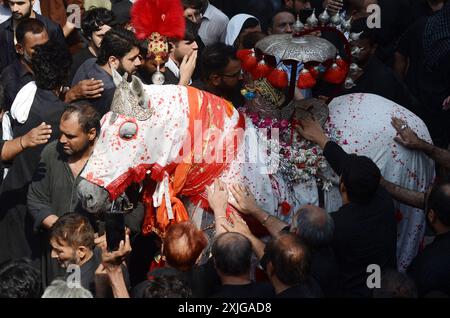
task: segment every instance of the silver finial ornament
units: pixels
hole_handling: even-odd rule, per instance
[[[350,89],[356,86],[356,85],[351,77],[347,77],[344,84],[345,89]]]
[[[352,17],[351,17],[347,20],[343,20],[342,25],[342,29],[345,31],[350,32],[352,25]]]
[[[160,72],[160,67],[158,64],[156,72],[153,74],[152,79],[152,83],[156,85],[163,85],[165,81],[165,77],[163,73]]]
[[[303,31],[305,27],[303,23],[301,21],[299,17],[299,15],[297,15],[297,19],[295,23],[294,24],[293,29],[295,33],[299,33]]]
[[[319,18],[320,23],[324,25],[328,24],[328,23],[330,19],[330,15],[329,15],[327,10],[325,7],[325,10],[320,14],[318,20]]]
[[[363,70],[357,65],[359,64],[353,63],[352,63],[349,68],[351,74],[353,75],[358,73]]]
[[[351,51],[351,53],[352,57],[357,58],[358,58],[360,54],[364,49],[364,48],[357,47],[353,47]]]
[[[306,22],[309,28],[314,28],[318,25],[319,21],[316,16],[315,11],[315,9],[313,9],[313,13],[307,18]]]
[[[361,35],[363,34],[363,31],[359,33],[351,33],[350,36],[350,40],[351,42],[356,41],[358,41],[359,40]]]
[[[332,25],[333,24],[336,27],[340,26],[342,21],[341,17],[339,12],[336,12],[335,16],[334,14],[330,21]]]

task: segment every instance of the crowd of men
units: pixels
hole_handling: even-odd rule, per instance
[[[346,153],[338,144],[329,140],[318,123],[313,120],[303,120],[299,134],[321,147],[329,164],[340,178],[339,189],[343,204],[338,211],[326,211],[320,207],[308,205],[297,211],[291,224],[287,224],[261,209],[249,189],[242,185],[228,185],[218,180],[208,190],[209,205],[215,220],[215,234],[210,238],[190,221],[172,225],[162,239],[140,234],[145,211],[140,204],[125,220],[127,232],[117,251],[107,250],[103,221],[85,212],[77,196],[80,175],[91,155],[100,132],[100,119],[109,111],[116,88],[112,73],[135,75],[148,85],[159,68],[149,57],[147,42],[137,40],[130,26],[131,0],[0,0],[0,102],[3,140],[0,147],[3,175],[0,191],[0,297],[23,298],[63,298],[122,297],[153,298],[230,297],[271,298],[370,297],[406,298],[450,296],[450,186],[446,171],[450,166],[450,25],[450,1],[442,0],[238,0],[182,0],[186,25],[184,39],[169,39],[170,53],[166,62],[159,70],[164,74],[166,84],[192,86],[231,101],[236,108],[244,106],[245,100],[241,93],[244,77],[237,51],[254,47],[259,40],[270,34],[292,33],[297,16],[306,19],[314,10],[318,15],[326,6],[330,13],[345,12],[354,22],[352,32],[364,31],[356,44],[363,50],[357,61],[361,71],[350,90],[321,88],[313,94],[331,98],[350,93],[370,93],[380,95],[412,111],[426,123],[433,140],[433,145],[421,139],[402,120],[394,118],[392,124],[398,132],[397,143],[414,151],[422,151],[436,162],[438,174],[435,183],[426,193],[417,193],[386,181],[373,161],[366,157]],[[427,240],[404,274],[397,269],[397,223],[393,199],[423,210],[427,223]],[[381,29],[370,29],[365,22],[370,14],[366,7],[377,3],[381,9]],[[368,266],[373,264],[381,269],[381,285],[373,289],[368,284]],[[269,239],[262,240],[252,232],[244,219],[250,216],[269,233]],[[69,5],[77,5],[82,15],[80,27],[70,21]],[[73,265],[80,269],[81,284],[75,288],[69,284]],[[227,213],[228,198],[233,195],[241,216]]]

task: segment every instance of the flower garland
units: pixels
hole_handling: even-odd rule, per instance
[[[291,122],[285,119],[280,120],[267,117],[262,119],[259,114],[254,112],[250,113],[246,113],[256,127],[260,129],[279,129],[279,134],[280,138],[277,143],[270,135],[270,131],[266,138],[261,135],[265,134],[259,134],[262,139],[262,143],[271,147],[279,154],[279,170],[286,180],[290,183],[307,182],[313,179],[321,183],[324,190],[328,191],[332,184],[329,180],[322,180],[321,175],[328,166],[327,162],[320,147],[306,140],[298,133],[296,127],[299,123],[295,121]],[[334,141],[339,141],[343,133],[335,130],[330,126],[325,129],[325,133]]]

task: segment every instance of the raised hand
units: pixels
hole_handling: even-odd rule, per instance
[[[297,129],[302,136],[306,139],[318,145],[323,149],[328,141],[328,139],[323,130],[319,122],[312,118],[307,118],[300,120],[300,126],[297,127]]]
[[[233,205],[238,211],[244,214],[250,214],[254,213],[258,211],[259,207],[254,196],[251,191],[249,187],[240,184],[236,185],[233,185],[229,188],[236,201]]]
[[[182,62],[180,66],[180,78],[179,85],[183,85],[185,86],[189,85],[190,82],[193,74],[195,70],[198,53],[198,51],[194,50],[190,56],[185,55]]]
[[[207,192],[209,205],[212,210],[216,213],[223,213],[226,211],[228,203],[228,195],[227,185],[219,179],[216,179],[212,187],[207,187]]]
[[[23,148],[28,148],[35,147],[39,145],[46,144],[49,140],[51,136],[52,130],[50,125],[47,125],[44,121],[42,124],[28,132],[27,134],[22,137],[21,138],[21,144]]]
[[[393,117],[391,123],[394,128],[397,132],[399,136],[395,136],[394,140],[401,145],[410,149],[419,149],[422,143],[422,141],[412,129],[408,126],[407,122],[399,118]]]

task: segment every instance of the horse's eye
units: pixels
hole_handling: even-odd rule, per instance
[[[122,124],[120,128],[119,133],[120,137],[125,140],[129,140],[133,139],[136,135],[138,130],[138,127],[136,123],[132,122],[127,122],[123,124]]]

